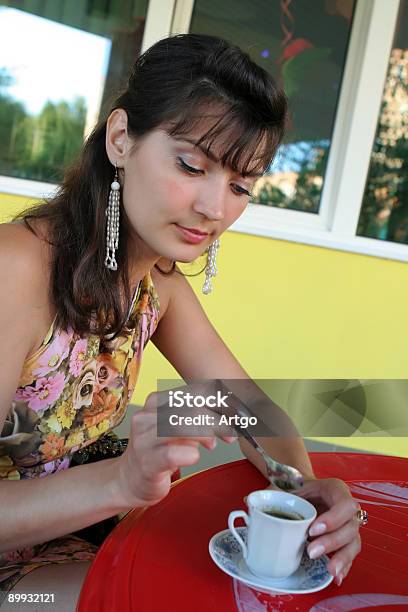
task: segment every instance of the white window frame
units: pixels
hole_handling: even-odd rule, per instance
[[[403,261],[408,261],[408,246],[376,239],[361,237],[355,235],[362,202],[389,61],[399,9],[400,0],[357,0],[356,7],[346,60],[320,205],[319,214],[314,214],[254,204],[250,204],[244,214],[230,229],[233,231]],[[142,52],[158,40],[172,34],[188,32],[194,7],[194,0],[150,0],[146,20]],[[51,196],[58,186],[39,182],[0,176],[0,192],[36,197]]]

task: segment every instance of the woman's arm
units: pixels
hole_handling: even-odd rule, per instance
[[[312,543],[308,545],[308,553],[314,558],[333,552],[327,569],[335,576],[338,586],[349,571],[355,557],[361,549],[361,541],[359,533],[359,525],[356,515],[358,504],[354,501],[346,484],[336,478],[316,479],[302,439],[294,435],[279,436],[280,431],[289,431],[293,423],[269,398],[265,400],[269,409],[264,412],[270,416],[268,424],[274,433],[272,437],[258,438],[259,441],[272,456],[282,462],[298,468],[305,476],[305,485],[297,493],[313,502],[318,509],[318,516],[309,530],[309,535],[316,536]],[[242,368],[222,341],[208,320],[199,302],[185,279],[179,275],[175,275],[163,282],[167,307],[153,339],[157,347],[171,362],[184,379],[248,379],[248,375]],[[240,439],[241,449],[251,462],[266,476],[264,462],[244,439]]]
[[[262,416],[265,423],[274,435],[257,438],[262,446],[277,460],[291,465],[300,470],[307,479],[314,477],[309,457],[303,442],[286,413],[255,385],[217,333],[207,317],[189,284],[182,275],[176,273],[168,277],[154,277],[159,289],[160,303],[164,305],[158,329],[153,336],[152,341],[186,381],[204,379],[247,380],[246,391],[248,397],[252,394],[257,396],[257,402],[262,401]],[[239,443],[242,451],[257,468],[266,475],[266,468],[263,460],[253,448],[243,437],[239,435]],[[237,395],[243,397],[239,383]]]
[[[129,443],[124,453],[119,457],[73,468],[42,477],[18,481],[0,478],[0,553],[44,542],[80,529],[134,507],[148,506],[159,501],[168,493],[172,474],[178,467],[195,464],[199,460],[198,444],[210,447],[211,439],[190,440],[176,439],[158,441],[156,433],[156,414],[147,401],[146,409],[132,416]],[[34,238],[23,229],[0,224],[0,284],[2,292],[0,303],[0,347],[1,355],[0,380],[0,434],[12,403],[24,361],[35,345],[40,334],[39,325],[42,319],[39,313],[47,304],[47,289],[43,286],[46,267]],[[12,460],[0,435],[0,462],[7,466]]]
[[[41,543],[76,531],[130,509],[131,505],[124,504],[117,483],[118,464],[116,458],[90,464],[78,466],[41,478],[29,479],[21,481],[0,481],[0,553]]]
[[[0,552],[35,544],[78,530],[126,509],[115,487],[114,470],[116,466],[111,459],[100,463],[77,467],[42,478],[19,481],[0,479]],[[22,228],[0,225],[0,284],[2,292],[0,303],[0,348],[2,355],[0,373],[0,435],[18,384],[23,362],[36,340],[36,327],[39,317],[38,312],[42,305],[44,293],[41,288],[43,273],[42,261],[34,240]],[[0,437],[0,459],[5,455]]]

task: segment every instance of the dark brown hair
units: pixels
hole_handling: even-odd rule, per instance
[[[169,134],[174,136],[191,132],[205,117],[214,119],[210,129],[196,142],[209,150],[220,137],[223,148],[221,163],[243,174],[254,171],[265,171],[271,163],[282,140],[287,119],[287,98],[268,73],[256,64],[242,50],[222,39],[205,35],[187,34],[175,36],[159,41],[137,59],[131,71],[126,90],[119,96],[106,117],[101,120],[89,136],[75,163],[69,167],[55,196],[18,215],[15,220],[21,220],[35,233],[30,220],[47,219],[49,230],[48,239],[53,248],[50,289],[50,296],[57,310],[57,324],[64,328],[70,325],[79,333],[90,332],[90,316],[93,311],[98,312],[97,325],[91,329],[97,334],[118,333],[123,329],[131,298],[131,289],[129,285],[127,248],[130,232],[129,222],[122,208],[120,223],[120,242],[116,256],[118,268],[115,273],[104,266],[106,247],[106,208],[114,170],[107,156],[105,142],[107,117],[116,108],[124,109],[128,118],[128,134],[136,140],[156,128],[165,126]]]

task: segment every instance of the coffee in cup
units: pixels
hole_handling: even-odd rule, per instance
[[[249,494],[247,500],[249,514],[241,510],[231,512],[228,519],[229,528],[243,550],[243,557],[250,571],[259,577],[277,579],[286,578],[297,570],[300,564],[307,538],[308,527],[315,520],[317,513],[313,505],[305,499],[287,492],[271,490],[260,490]],[[237,518],[243,518],[248,527],[246,544],[235,528],[234,523]]]
[[[278,508],[270,507],[272,508],[262,508],[261,511],[268,515],[285,520],[304,520],[304,517],[299,513],[285,510]]]

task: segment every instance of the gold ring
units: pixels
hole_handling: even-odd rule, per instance
[[[367,511],[360,508],[357,512],[356,515],[358,520],[360,524],[360,526],[365,526],[368,522],[368,515]]]

